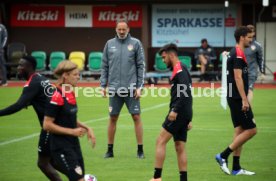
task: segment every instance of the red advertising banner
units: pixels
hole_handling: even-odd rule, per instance
[[[11,26],[24,27],[64,27],[65,25],[65,7],[63,6],[51,6],[31,5],[22,5],[16,4],[18,5],[13,5],[11,9]]]
[[[142,27],[142,6],[134,5],[130,5],[128,6],[93,6],[93,11],[92,9],[93,15],[93,27],[115,27],[117,19],[127,19],[130,27]]]
[[[234,21],[236,21],[235,17],[234,19],[230,13],[228,16],[228,17],[225,18],[225,27],[235,27],[236,26],[236,22]]]

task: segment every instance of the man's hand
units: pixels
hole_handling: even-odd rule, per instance
[[[77,128],[75,128],[73,129],[71,134],[73,135],[71,136],[81,137],[86,133],[86,129],[79,127]]]
[[[263,72],[260,76],[260,80],[263,81],[264,81],[266,77],[264,73]]]
[[[247,99],[242,99],[242,111],[246,112],[247,111],[249,110],[249,104]]]
[[[192,122],[190,121],[187,127],[187,129],[188,131],[192,129]]]
[[[106,98],[106,88],[103,88],[102,86],[101,91],[102,97]]]
[[[208,55],[204,55],[204,56],[208,61],[210,57]]]
[[[87,139],[91,142],[92,146],[93,149],[96,145],[96,137],[95,137],[93,129],[89,128],[87,131]]]
[[[139,88],[138,87],[135,91],[135,95],[134,93],[135,99],[139,99],[141,96],[141,89]]]
[[[168,120],[171,121],[175,121],[177,116],[177,113],[173,111],[171,111],[168,116]]]

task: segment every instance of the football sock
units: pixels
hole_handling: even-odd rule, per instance
[[[113,152],[113,144],[108,144],[108,152]]]
[[[155,168],[154,171],[154,179],[161,178],[162,170],[162,168]]]
[[[229,155],[234,151],[232,150],[228,147],[220,154],[223,159],[228,159]]]
[[[187,181],[187,171],[181,171],[179,172],[180,174],[180,181]]]
[[[241,169],[240,162],[240,157],[238,156],[233,156],[233,170],[235,170],[236,171]]]
[[[138,143],[138,152],[143,152],[143,145],[139,145]]]

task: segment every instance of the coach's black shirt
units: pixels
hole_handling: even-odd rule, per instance
[[[242,77],[244,86],[244,90],[246,95],[248,94],[248,71],[246,58],[244,52],[237,46],[231,49],[227,62],[227,96],[228,98],[241,99],[241,97],[237,88],[237,87],[234,74],[234,69],[241,69],[242,71]]]
[[[191,92],[192,80],[187,68],[180,62],[179,62],[173,67],[173,71],[171,79],[171,94],[170,109],[177,113],[182,114],[184,114],[186,118],[191,120],[192,118],[192,96]]]
[[[45,116],[51,117],[55,119],[54,123],[62,127],[69,128],[73,128],[71,129],[77,128],[77,113],[78,109],[77,107],[76,100],[74,92],[64,92],[59,88],[57,88],[48,104],[46,105]],[[51,145],[51,149],[54,150],[75,147],[80,147],[78,137],[73,136],[56,134],[52,134]]]
[[[30,106],[28,105],[32,105],[38,117],[41,127],[43,124],[45,106],[49,99],[51,91],[50,86],[51,88],[51,85],[49,81],[43,76],[37,73],[32,74],[29,79],[24,86],[22,93],[20,97],[17,101],[17,102],[10,106],[2,110],[0,110],[0,116],[9,115],[19,111],[23,108]],[[45,91],[47,92],[48,89],[48,95]]]

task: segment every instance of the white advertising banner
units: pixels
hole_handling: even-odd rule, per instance
[[[92,27],[92,6],[83,6],[67,5],[69,6],[65,6],[65,26],[68,27]]]
[[[180,47],[199,47],[202,38],[207,38],[209,44],[215,47],[222,47],[227,46],[227,47],[235,45],[234,32],[236,28],[236,17],[237,15],[236,10],[236,6],[231,6],[227,8],[224,8],[223,3],[221,4],[189,4],[153,5],[152,12],[152,47],[160,47],[168,43],[176,43]]]

